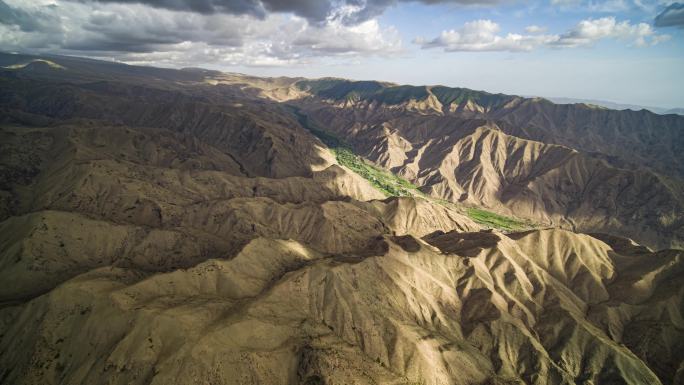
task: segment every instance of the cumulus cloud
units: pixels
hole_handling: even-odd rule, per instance
[[[403,51],[399,32],[394,27],[383,27],[376,17],[387,8],[409,0],[34,0],[0,0],[0,50],[10,51],[47,52],[107,58],[139,63],[185,65],[216,63],[224,65],[276,65],[309,63],[318,59],[376,55],[393,55]],[[549,34],[543,26],[529,25],[522,33],[502,33],[500,26],[491,20],[474,20],[456,29],[445,31],[433,39],[418,38],[414,41],[423,48],[440,48],[446,51],[529,51],[541,47],[573,47],[590,45],[602,39],[622,39],[636,46],[654,45],[670,37],[657,33],[647,23],[633,24],[610,17],[584,20],[564,34]],[[426,4],[493,5],[507,0],[414,0]],[[674,4],[658,17],[657,25],[675,25],[681,6]],[[551,0],[556,4],[584,3],[584,0]],[[662,0],[631,0],[640,2]]]
[[[343,54],[365,52],[370,53],[376,51],[380,46],[384,52],[399,52],[401,48],[401,42],[398,31],[393,28],[389,28],[382,30],[377,20],[372,19],[351,27],[343,25],[339,22],[333,22],[328,24],[322,28],[315,28],[307,33],[300,33],[292,41],[292,45],[313,51]]]
[[[321,21],[325,19],[333,7],[332,1],[306,0],[76,0],[86,3],[144,4],[155,8],[203,14],[214,14],[219,13],[237,15],[248,15],[263,19],[271,12],[288,12],[312,20]]]
[[[654,45],[669,39],[669,35],[657,34],[650,25],[645,23],[633,24],[627,21],[617,22],[613,16],[604,18],[583,20],[570,30],[562,34],[543,34],[544,29],[537,26],[530,26],[526,28],[527,34],[521,34],[509,33],[505,35],[500,35],[500,25],[490,20],[477,20],[465,23],[462,28],[444,31],[437,37],[429,40],[422,38],[415,39],[414,43],[418,44],[424,49],[441,48],[448,52],[465,51],[529,51],[541,47],[561,47],[569,48],[583,46],[589,46],[603,39],[609,38],[626,40],[639,47]]]
[[[503,0],[73,0],[84,2],[143,4],[158,8],[207,14],[220,13],[238,15],[248,15],[262,19],[271,13],[291,13],[306,19],[312,23],[321,23],[327,20],[341,8],[354,10],[343,15],[341,21],[347,24],[355,24],[369,20],[381,14],[388,8],[402,2],[420,2],[426,4],[435,4],[439,3],[469,5],[493,5],[501,2]]]
[[[674,26],[684,28],[684,3],[673,3],[667,7],[664,11],[657,16],[654,21],[655,26],[660,27],[670,27]]]
[[[630,41],[637,46],[641,47],[650,45],[654,45],[669,38],[669,36],[657,34],[649,24],[644,23],[632,24],[627,21],[617,22],[614,17],[604,17],[604,18],[584,20],[580,22],[571,30],[559,36],[558,40],[552,43],[559,46],[573,47],[591,45],[602,39],[608,38],[612,38]]]
[[[450,30],[444,31],[437,37],[430,40],[426,40],[419,38],[415,40],[423,49],[441,47],[447,52],[462,51],[528,51],[540,45],[548,43],[554,37],[547,35],[532,35],[508,34],[504,36],[499,36],[500,26],[496,23],[490,20],[477,20],[465,23],[463,27],[457,30]]]
[[[187,11],[174,11],[138,4],[59,2],[51,4],[27,3],[17,0],[0,0],[0,50],[12,51],[41,50],[59,53],[111,58],[138,63],[167,63],[177,65],[204,63],[217,63],[227,65],[275,65],[305,63],[316,57],[395,54],[401,50],[401,38],[394,28],[382,28],[376,19],[372,19],[353,25],[348,25],[337,19],[329,19],[325,23],[311,24],[305,18],[294,15],[270,14],[260,19],[249,15],[236,15],[220,13],[205,14]]]

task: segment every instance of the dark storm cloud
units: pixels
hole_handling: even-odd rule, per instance
[[[140,4],[123,4],[119,2],[61,1],[53,5],[16,1],[0,0],[0,51],[31,51],[114,58],[126,61],[147,63],[190,64],[194,61],[203,63],[218,62],[234,65],[278,65],[309,62],[310,58],[365,55],[391,55],[401,51],[401,38],[394,28],[381,28],[376,19],[352,26],[345,24],[341,18],[313,24],[301,17],[292,17],[269,10],[263,18],[217,12],[208,14],[188,11],[177,11]]]
[[[79,0],[83,2],[117,3],[142,4],[154,7],[178,11],[186,11],[204,14],[224,13],[238,15],[249,15],[263,19],[270,12],[290,12],[313,21],[323,21],[333,8],[332,1],[306,0],[192,0]]]
[[[50,12],[53,6],[47,6],[46,11],[36,12],[28,12],[22,9],[13,7],[1,0],[0,1],[0,24],[10,25],[18,27],[21,31],[28,32],[46,32],[53,31],[59,22]]]
[[[656,17],[654,22],[655,26],[660,27],[667,27],[676,26],[684,29],[684,4],[680,3],[674,3],[669,6],[660,14]]]
[[[69,4],[34,6],[23,8],[11,5],[0,0],[0,24],[13,27],[15,31],[21,31],[26,36],[31,38],[27,41],[31,48],[46,48],[55,45],[62,49],[78,51],[122,52],[154,52],[166,46],[188,42],[203,42],[210,46],[237,47],[243,44],[243,38],[246,34],[246,22],[234,19],[218,20],[212,15],[184,14],[157,10],[139,5],[129,6],[113,4],[109,7],[87,8],[75,3]],[[11,30],[4,36],[0,36],[0,43],[7,38],[11,42]]]
[[[83,2],[124,3],[136,3],[143,4],[158,8],[181,11],[189,11],[203,14],[224,13],[239,15],[248,15],[263,18],[270,12],[292,13],[304,18],[313,23],[321,23],[336,12],[340,7],[347,6],[355,7],[352,11],[340,16],[345,22],[351,24],[361,22],[382,14],[387,8],[400,2],[409,2],[414,1],[428,4],[490,5],[500,3],[502,0],[353,0],[79,0]]]
[[[91,33],[90,38],[69,44],[66,48],[78,50],[102,50],[136,52],[151,52],[159,49],[161,45],[168,45],[177,44],[187,41],[201,41],[211,45],[227,47],[234,47],[242,45],[243,41],[239,31],[243,26],[234,22],[223,20],[215,22],[209,17],[188,17],[171,13],[160,14],[146,9],[131,11],[119,10],[115,12],[97,12],[90,15],[82,25],[83,30]]]
[[[29,13],[11,7],[2,1],[0,1],[0,23],[10,25],[14,25],[18,26],[21,30],[27,32],[31,32],[37,30],[38,26],[36,22]]]

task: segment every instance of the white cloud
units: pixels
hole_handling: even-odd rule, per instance
[[[669,38],[664,35],[657,34],[649,24],[644,23],[632,24],[628,21],[617,22],[614,17],[604,17],[604,18],[584,20],[580,22],[571,30],[561,35],[554,45],[569,47],[585,46],[593,44],[601,39],[611,38],[630,41],[635,45],[640,47],[654,45]]]
[[[597,19],[589,19],[579,22],[575,27],[563,34],[543,34],[544,29],[537,26],[530,26],[526,28],[527,34],[521,34],[509,33],[505,35],[500,35],[500,25],[490,20],[477,20],[465,23],[461,28],[444,31],[437,37],[430,40],[419,38],[415,39],[414,43],[419,44],[423,49],[436,48],[443,48],[446,52],[465,51],[529,51],[541,47],[552,47],[569,48],[583,46],[589,46],[603,39],[616,39],[629,41],[634,45],[640,47],[654,45],[669,39],[669,35],[657,34],[650,25],[645,23],[633,24],[627,21],[617,22],[613,16]]]
[[[216,14],[222,14],[244,16],[251,16],[255,18],[262,19],[272,14],[292,14],[305,19],[312,24],[319,24],[323,23],[342,8],[352,9],[352,12],[346,12],[343,19],[346,24],[357,24],[377,17],[389,8],[401,3],[412,2],[422,3],[426,5],[445,4],[450,4],[466,6],[492,6],[509,0],[66,0],[86,4],[139,4],[158,9],[162,9],[207,15]],[[61,0],[29,0],[36,4],[42,4],[57,3]]]
[[[302,49],[308,49],[314,52],[322,52],[332,54],[340,54],[344,55],[366,53],[395,53],[401,51],[401,41],[398,31],[391,27],[383,30],[376,19],[372,19],[353,26],[347,26],[337,20],[331,21],[323,27],[309,27],[297,35],[292,41],[293,45]]]
[[[437,37],[429,41],[419,38],[414,41],[425,49],[430,48],[440,47],[449,52],[458,51],[528,51],[540,45],[548,43],[552,36],[544,35],[532,35],[508,34],[504,36],[497,35],[500,31],[500,26],[496,23],[490,20],[477,20],[465,23],[463,27],[457,30],[452,30],[444,31]]]
[[[91,3],[60,1],[53,4],[28,3],[16,0],[0,0],[0,51],[46,51],[57,53],[109,58],[130,62],[153,64],[194,65],[212,63],[227,65],[275,65],[309,63],[317,57],[387,55],[401,51],[402,42],[395,28],[382,28],[375,18],[354,25],[348,25],[333,17],[322,23],[311,24],[306,18],[293,15],[270,14],[262,18],[221,13],[204,14],[155,8],[141,4]]]
[[[546,27],[542,27],[535,25],[529,25],[531,26],[527,26],[525,29],[526,32],[532,34],[542,33],[547,31],[547,29]]]

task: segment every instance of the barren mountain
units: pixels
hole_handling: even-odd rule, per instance
[[[661,116],[645,111],[638,112],[595,109],[585,105],[555,105],[547,101],[440,87],[377,86],[364,97],[360,97],[369,86],[363,82],[327,81],[324,90],[306,86],[321,96],[294,101],[315,125],[325,127],[351,144],[360,154],[409,180],[431,195],[452,201],[483,206],[543,223],[581,231],[607,231],[628,236],[654,247],[681,247],[684,239],[683,212],[684,118],[674,115]]]
[[[384,83],[252,77],[197,69],[168,70],[62,57],[38,57],[0,54],[0,300],[0,384],[33,384],[684,384],[684,251],[673,249],[654,251],[628,238],[659,247],[678,246],[683,241],[681,118],[610,111],[602,115],[583,106],[559,107],[548,102],[441,87],[404,87]],[[628,149],[618,149],[610,137],[619,133]],[[654,143],[641,140],[637,129],[654,136]],[[592,139],[574,137],[585,130]]]

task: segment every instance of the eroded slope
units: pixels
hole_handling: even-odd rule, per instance
[[[483,230],[454,206],[418,196],[387,197],[368,181],[343,166],[285,107],[263,99],[269,93],[283,99],[306,97],[312,91],[292,86],[300,79],[245,79],[197,70],[175,71],[107,64],[86,60],[53,58],[62,68],[31,66],[1,71],[0,106],[0,331],[0,382],[15,384],[515,384],[675,384],[684,381],[683,263],[681,250],[652,251],[629,240],[600,232],[630,229],[625,222],[595,224],[596,234],[586,235],[558,229],[506,233]],[[553,220],[552,208],[577,207],[573,213],[596,211],[592,193],[609,200],[629,196],[631,189],[658,181],[648,172],[631,182],[635,175],[569,149],[510,136],[494,123],[476,119],[455,119],[452,123],[400,109],[346,109],[340,115],[325,107],[310,116],[328,118],[332,132],[348,139],[369,158],[447,198],[465,194],[474,202],[543,210]],[[633,201],[636,230],[663,231],[638,215],[660,218],[662,207],[672,207],[674,224],[679,218],[669,189],[660,186],[649,199]],[[411,107],[424,113],[442,99],[470,100],[473,95],[442,90],[439,98]],[[403,87],[382,96],[386,100],[399,101],[416,91]],[[621,204],[603,216],[617,219],[628,206]],[[370,95],[387,85],[370,82],[364,85]],[[499,99],[493,96],[477,102],[495,109]],[[357,122],[381,117],[382,125],[366,126]],[[579,183],[563,187],[564,173]],[[501,197],[515,186],[526,193]],[[15,64],[0,54],[2,66]],[[206,80],[222,76],[226,83]]]

